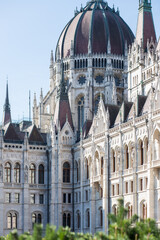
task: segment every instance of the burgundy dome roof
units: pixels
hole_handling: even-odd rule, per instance
[[[124,55],[125,45],[125,40],[129,46],[134,40],[134,35],[129,27],[119,15],[119,12],[115,12],[115,10],[110,8],[107,3],[102,0],[93,0],[88,3],[86,7],[81,10],[66,26],[63,31],[58,41],[57,48],[59,45],[60,57],[63,58],[70,56],[71,40],[74,44],[74,55],[81,54],[87,54],[88,50],[89,38],[91,41],[91,49],[92,53],[107,53],[108,39],[110,39],[111,49],[111,53],[120,55]]]

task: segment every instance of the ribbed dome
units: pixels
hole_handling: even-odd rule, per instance
[[[57,45],[57,49],[59,45],[60,57],[65,58],[70,56],[71,41],[73,41],[74,53],[75,55],[82,54],[88,54],[88,45],[90,45],[92,53],[107,53],[108,40],[110,39],[111,49],[111,53],[120,55],[124,54],[125,46],[125,40],[129,46],[134,40],[134,36],[131,30],[128,26],[120,16],[118,11],[116,12],[114,8],[112,10],[107,3],[101,0],[97,0],[95,1],[90,1],[85,8],[81,9],[81,11],[76,13],[74,18],[68,23],[61,34]]]

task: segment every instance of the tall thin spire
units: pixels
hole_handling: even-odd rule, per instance
[[[60,97],[62,99],[68,99],[68,96],[65,82],[64,77],[64,64],[62,60],[61,65],[61,80],[58,91],[58,97]]]
[[[7,77],[6,90],[6,97],[4,107],[3,121],[3,125],[5,125],[10,122],[11,122],[11,114],[9,101],[9,97],[8,84],[8,79]]]

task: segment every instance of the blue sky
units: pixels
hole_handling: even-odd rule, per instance
[[[18,120],[28,116],[28,100],[29,90],[31,90],[31,100],[33,103],[33,96],[35,91],[37,95],[37,99],[39,99],[40,89],[43,88],[44,95],[46,94],[49,88],[49,68],[50,52],[52,48],[54,52],[59,35],[66,24],[73,16],[76,7],[80,8],[81,4],[85,7],[87,0],[63,0],[59,1],[53,0],[0,0],[0,123],[3,115],[3,108],[5,97],[6,76],[8,75],[9,83],[9,93],[12,115],[12,119]],[[115,8],[119,7],[121,16],[128,24],[135,34],[138,12],[138,4],[139,0],[108,0],[108,3],[111,8],[114,4]],[[153,14],[158,39],[160,35],[160,0],[152,0]]]

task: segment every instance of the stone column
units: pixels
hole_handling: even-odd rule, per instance
[[[84,173],[84,156],[83,147],[82,132],[81,135],[80,150],[80,170],[81,168],[80,182],[81,198],[81,231],[84,231],[84,221],[85,217],[84,208],[84,191],[83,187]]]
[[[108,193],[108,172],[109,156],[109,140],[107,135],[106,133],[105,146],[105,152],[103,168],[103,230],[106,234],[108,231],[108,203],[109,199],[107,198],[109,198]]]
[[[22,232],[28,232],[29,228],[31,231],[32,227],[32,221],[31,217],[30,208],[29,188],[29,169],[28,148],[28,144],[27,133],[25,136],[23,148],[23,156],[21,173],[22,185],[22,220],[21,218],[22,226]]]

